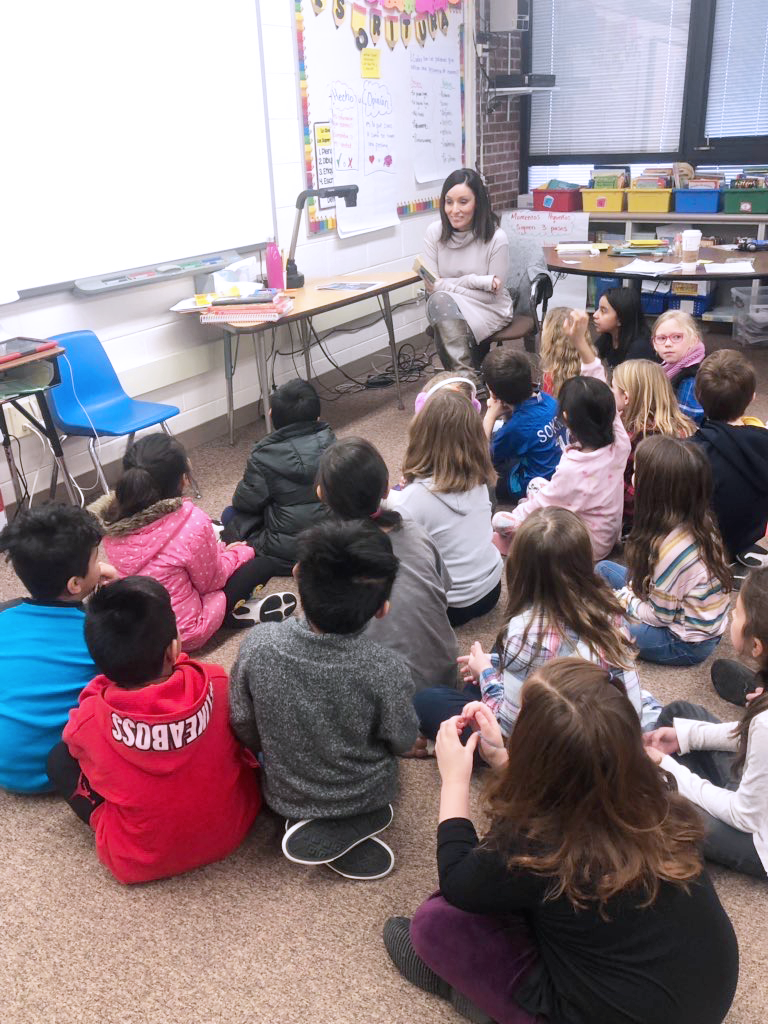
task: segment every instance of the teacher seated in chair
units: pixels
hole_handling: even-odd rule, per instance
[[[427,228],[422,263],[438,277],[434,284],[424,281],[428,296],[426,310],[432,328],[438,355],[445,369],[477,370],[489,347],[488,338],[511,321],[513,314],[512,300],[505,285],[508,267],[508,240],[492,210],[487,190],[479,174],[468,167],[452,171],[443,184],[440,199],[440,220]]]

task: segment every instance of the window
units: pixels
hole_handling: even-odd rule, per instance
[[[768,136],[768,22],[766,0],[718,0],[715,12],[714,31],[704,132],[705,138]]]
[[[691,0],[593,0],[588,5],[581,0],[534,0],[531,36],[531,68],[534,73],[554,73],[557,77],[557,92],[534,94],[531,101],[530,148],[531,164],[540,156],[563,158],[567,156],[638,155],[676,154],[680,140]]]

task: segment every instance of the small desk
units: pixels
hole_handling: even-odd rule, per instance
[[[64,348],[56,347],[0,364],[0,373],[30,363],[46,361],[53,365],[53,377],[49,385],[39,389],[27,389],[4,397],[0,394],[0,432],[15,494],[18,508],[26,507],[28,501],[22,490],[17,467],[12,452],[11,441],[3,408],[6,403],[10,404],[22,415],[47,439],[53,455],[53,464],[49,489],[49,498],[54,498],[60,471],[71,504],[78,504],[72,479],[66,466],[58,433],[52,419],[46,396],[49,389],[60,383],[58,357],[66,352]],[[19,399],[34,396],[39,406],[42,423],[20,404]]]
[[[267,361],[264,345],[264,334],[271,329],[273,341],[277,327],[296,322],[298,326],[308,380],[313,377],[310,356],[311,341],[313,330],[312,321],[315,316],[374,297],[378,299],[387,328],[394,371],[398,408],[403,409],[391,306],[390,293],[396,289],[420,282],[420,278],[411,271],[382,272],[376,271],[333,276],[308,282],[303,288],[288,292],[294,299],[294,309],[275,322],[257,322],[237,325],[222,322],[229,436],[230,445],[234,445],[233,377],[236,367],[236,352],[233,360],[232,338],[236,338],[236,347],[241,334],[253,336],[264,416],[267,430],[272,430],[269,410],[269,385]],[[377,286],[361,292],[322,290],[320,286],[337,281],[380,281]]]

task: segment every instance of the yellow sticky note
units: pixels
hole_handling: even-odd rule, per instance
[[[380,51],[371,47],[361,50],[361,77],[365,79],[380,79]]]
[[[315,126],[315,134],[317,145],[329,145],[331,142],[331,127],[327,124],[320,124]]]

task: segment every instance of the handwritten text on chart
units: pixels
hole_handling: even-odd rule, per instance
[[[378,171],[395,172],[395,158],[396,138],[392,98],[389,88],[383,83],[370,81],[366,81],[363,88],[362,99],[365,156],[364,167],[366,174]]]
[[[322,188],[334,185],[334,164],[331,127],[329,123],[316,123],[314,127],[315,157],[315,164],[317,187]],[[335,199],[331,198],[318,200],[319,209],[325,210],[335,207]]]
[[[333,153],[335,170],[349,171],[359,169],[359,150],[358,105],[354,90],[346,83],[335,81],[330,85],[331,115],[331,124],[333,140]]]
[[[410,55],[410,90],[411,128],[416,178],[421,182],[436,180],[445,176],[448,170],[462,164],[462,150],[460,68],[458,60],[450,55],[433,54],[422,51],[412,51]]]
[[[542,245],[552,245],[560,241],[579,241],[587,238],[589,218],[584,212],[566,213],[525,210],[514,210],[504,216],[505,231],[508,227],[515,235],[538,239]]]

